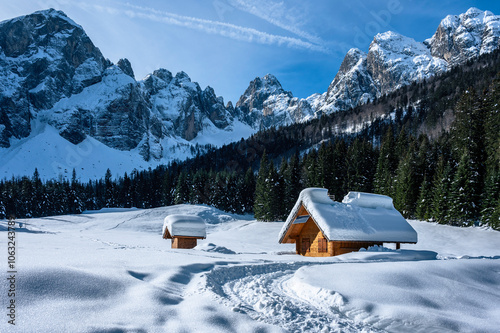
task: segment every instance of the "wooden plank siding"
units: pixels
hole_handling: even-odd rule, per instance
[[[319,240],[324,238],[323,234],[311,217],[303,226],[298,238],[298,243],[302,245],[297,247],[299,250],[299,254],[307,256],[324,257],[331,256],[330,251],[330,247],[329,243],[326,252],[320,252],[320,247]],[[304,239],[309,239],[310,245],[308,251],[303,251],[302,244]]]
[[[358,251],[362,248],[367,248],[376,245],[382,245],[382,242],[349,241],[328,241],[326,252],[321,251],[320,240],[325,239],[325,237],[312,218],[309,218],[302,228],[296,240],[296,253],[306,256],[322,257],[333,256]],[[309,246],[305,245],[309,243]]]
[[[396,243],[396,249],[400,249],[401,242],[387,241],[363,241],[351,240],[347,241],[331,240],[327,239],[318,225],[301,201],[299,206],[296,210],[295,215],[291,221],[287,221],[287,229],[284,234],[281,234],[280,243],[296,243],[296,254],[307,256],[321,257],[334,256],[358,251],[362,248],[366,248],[377,245],[382,247],[384,243]],[[334,238],[335,234],[330,236]]]
[[[191,249],[197,246],[197,238],[191,237],[174,237],[172,240],[172,248]]]

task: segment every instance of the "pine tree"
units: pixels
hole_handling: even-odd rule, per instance
[[[249,167],[246,171],[241,191],[243,210],[244,213],[250,213],[253,211],[254,199],[256,184],[255,176],[251,167]]]
[[[452,186],[453,193],[454,197],[468,202],[454,202],[454,207],[462,209],[466,209],[466,212],[451,212],[451,216],[461,222],[467,220],[478,218],[481,205],[481,195],[484,184],[485,164],[486,156],[484,146],[485,139],[484,134],[484,120],[485,114],[484,109],[479,102],[480,100],[473,89],[469,89],[462,96],[457,104],[456,119],[452,125],[451,132],[454,159],[459,162],[457,173],[460,172],[459,178],[467,178],[469,182],[466,189],[458,185]],[[456,191],[466,191],[466,195],[461,195]],[[461,180],[455,178],[454,182],[461,183]],[[463,170],[466,166],[469,170]],[[464,208],[468,206],[473,208]]]
[[[112,174],[109,168],[108,168],[105,174],[105,188],[104,201],[105,207],[115,207],[116,205],[114,200],[115,196],[114,191],[114,184],[112,180]]]
[[[327,145],[323,143],[320,148],[318,152],[317,181],[318,186],[326,188],[330,191],[334,190],[333,189],[334,183],[334,177],[332,165],[333,159],[333,146],[330,141]]]
[[[431,191],[430,189],[431,185],[428,181],[425,175],[420,188],[420,192],[419,197],[417,203],[416,210],[415,214],[418,219],[425,220],[429,220],[431,216]]]
[[[316,150],[313,150],[303,158],[303,168],[304,182],[307,187],[320,187],[318,179],[318,158]]]
[[[179,175],[177,181],[177,183],[174,196],[174,200],[175,204],[180,204],[189,203],[190,191],[190,186],[188,177],[187,172],[183,170]]]
[[[499,107],[500,103],[500,74],[496,78],[492,83],[486,93],[484,104],[486,114],[484,123],[485,133],[486,172],[485,173],[481,212],[483,222],[487,223],[494,228],[500,229],[500,222],[498,218],[499,210],[498,202],[500,201],[500,111]]]
[[[169,169],[168,168],[163,176],[162,183],[162,205],[169,206],[173,204],[174,202],[174,179],[171,175],[171,173]],[[131,188],[131,193],[133,193],[132,189]]]
[[[385,134],[381,144],[374,181],[374,191],[377,193],[387,195],[392,197],[394,189],[394,178],[397,165],[397,158],[395,155],[395,142],[392,127],[389,127]]]
[[[396,172],[394,199],[394,207],[401,212],[404,217],[411,217],[414,213],[417,198],[416,192],[417,186],[415,179],[415,158],[414,145],[410,145],[410,146],[402,159],[401,159]]]
[[[209,202],[208,193],[205,192],[208,179],[208,174],[203,170],[198,170],[193,177],[193,181],[190,202],[194,204],[208,204]]]
[[[269,162],[267,156],[266,151],[264,151],[260,161],[260,165],[258,173],[256,180],[256,185],[254,207],[254,214],[256,219],[261,220],[265,219],[268,210],[267,193],[267,178],[269,174]]]
[[[346,163],[347,170],[344,187],[349,191],[353,191],[372,192],[373,183],[373,179],[376,167],[376,163],[377,157],[371,144],[358,138],[356,138],[347,150]]]
[[[121,198],[123,207],[127,208],[131,208],[133,203],[132,202],[131,185],[131,181],[127,173],[125,172],[123,179],[123,185],[121,191]]]
[[[232,172],[227,175],[226,180],[226,194],[228,205],[228,211],[232,213],[236,213],[241,214],[242,212],[242,205],[240,191],[240,185],[238,179],[238,177],[235,172]]]
[[[82,212],[85,208],[84,206],[83,191],[79,182],[76,175],[76,171],[73,167],[71,183],[69,188],[68,199],[69,209],[69,213],[74,214],[78,214]],[[116,203],[116,200],[113,201]]]
[[[336,200],[341,200],[347,193],[348,189],[344,187],[344,180],[346,179],[347,171],[346,163],[347,147],[347,143],[343,140],[337,140],[334,147],[332,165],[333,180],[331,192],[330,193],[335,196]]]
[[[5,204],[5,200],[6,194],[5,189],[5,185],[3,181],[0,181],[0,219],[5,219],[7,216]]]
[[[284,203],[284,209],[286,212],[290,212],[299,196],[301,189],[302,191],[300,168],[299,157],[297,151],[291,158],[287,168],[284,175],[285,192]]]
[[[268,209],[265,215],[265,221],[274,221],[278,220],[283,219],[284,213],[284,184],[282,176],[278,173],[272,161],[271,161],[269,169],[269,174],[267,180],[267,205]]]
[[[492,227],[498,230],[499,228],[500,230],[500,197],[495,208],[492,212],[490,216],[490,222],[489,222],[491,226]]]
[[[492,168],[488,171],[485,181],[485,186],[483,194],[482,207],[481,213],[483,222],[488,224],[493,227],[496,228],[500,227],[500,224],[494,220],[493,215],[496,209],[497,205],[498,199],[500,199],[500,173],[498,169]],[[495,226],[495,222],[497,223]]]
[[[452,224],[457,225],[462,225],[463,223],[472,224],[477,216],[477,207],[471,199],[474,191],[473,186],[474,182],[473,179],[474,175],[471,166],[471,158],[467,151],[466,151],[461,158],[451,186],[451,208],[449,216],[450,216]]]
[[[46,212],[44,211],[44,207],[46,203],[45,200],[46,201],[44,197],[44,187],[40,178],[39,172],[38,171],[36,167],[32,178],[33,188],[33,215],[39,217],[37,216],[42,216],[46,215]]]

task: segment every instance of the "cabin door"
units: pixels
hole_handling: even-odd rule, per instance
[[[302,249],[301,253],[304,254],[308,253],[310,250],[310,238],[302,238]]]

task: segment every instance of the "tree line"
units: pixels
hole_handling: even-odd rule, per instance
[[[325,187],[339,201],[349,191],[372,192],[392,196],[395,206],[405,217],[436,221],[456,225],[486,223],[500,229],[500,77],[479,93],[471,88],[462,93],[454,107],[455,117],[450,129],[431,140],[428,135],[418,133],[408,117],[409,107],[404,110],[402,117],[377,123],[377,135],[367,131],[352,136],[332,137],[305,150],[300,133],[281,135],[279,130],[273,129],[260,134],[258,143],[254,138],[229,145],[181,163],[176,162],[151,170],[135,171],[113,180],[109,169],[103,179],[83,183],[79,181],[74,170],[71,180],[41,180],[36,169],[32,177],[23,177],[0,181],[0,219],[10,216],[31,217],[80,213],[85,210],[95,210],[107,207],[128,207],[149,208],[182,203],[205,204],[233,213],[253,213],[257,219],[265,221],[281,220],[286,218],[302,189],[308,187]]]

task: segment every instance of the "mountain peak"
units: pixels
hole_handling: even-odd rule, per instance
[[[32,17],[43,17],[45,21],[61,20],[65,21],[72,26],[82,29],[83,29],[81,26],[67,16],[63,11],[54,9],[55,8],[49,8],[49,9],[37,11],[29,15],[23,16],[21,16],[13,20],[20,19],[22,19]]]
[[[134,74],[130,61],[126,58],[122,58],[117,62],[117,66],[126,74],[132,78],[135,78]]]
[[[468,59],[490,52],[497,48],[500,43],[500,34],[499,30],[500,22],[500,17],[488,11],[483,11],[472,6],[467,12],[459,15],[449,15],[441,21],[436,32],[428,42],[432,51],[432,55],[446,60],[453,66],[461,63]]]
[[[414,56],[423,53],[427,53],[427,47],[422,43],[416,42],[413,38],[407,37],[395,32],[391,31],[386,32],[377,34],[374,39],[370,46],[369,52],[380,52],[383,50],[387,56],[394,53],[409,56]]]
[[[281,89],[281,85],[277,78],[273,75],[268,73],[263,77],[261,78],[264,83],[268,86],[279,86]]]
[[[479,16],[485,14],[485,12],[475,7],[471,7],[465,12],[467,13],[462,14],[464,18],[465,17],[470,18],[474,18]]]
[[[191,82],[191,79],[188,74],[183,71],[179,71],[175,76],[176,79],[180,82]]]

